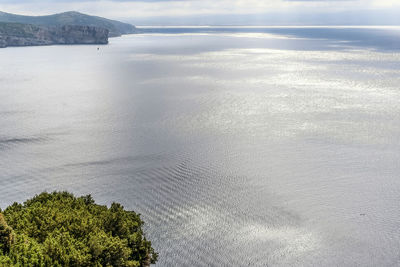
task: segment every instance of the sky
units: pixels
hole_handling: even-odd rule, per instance
[[[0,0],[0,11],[28,15],[43,15],[68,11],[76,11],[124,21],[138,25],[400,25],[400,0]]]

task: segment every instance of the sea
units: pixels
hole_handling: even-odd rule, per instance
[[[66,190],[78,196],[90,194],[103,206],[117,201],[127,209],[141,214],[146,235],[159,255],[158,266],[400,266],[400,27],[234,27],[139,27],[141,33],[110,39],[109,45],[94,45],[19,47],[0,48],[0,209],[16,202],[22,202],[43,191]]]

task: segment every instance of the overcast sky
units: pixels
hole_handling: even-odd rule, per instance
[[[0,0],[0,11],[20,14],[35,15],[40,15],[56,13],[72,10],[95,15],[121,20],[139,25],[253,25],[308,25],[312,24],[319,25],[329,24],[340,25],[347,24],[400,25],[400,0],[266,0],[142,0],[138,1],[134,0]]]

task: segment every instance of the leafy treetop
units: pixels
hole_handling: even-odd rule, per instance
[[[124,210],[123,206],[117,203],[112,203],[110,208],[96,204],[91,196],[76,197],[68,192],[41,193],[23,204],[15,203],[4,210],[3,216],[0,212],[0,266],[127,266],[144,266],[149,265],[157,260],[157,254],[151,246],[151,242],[145,239],[142,229],[143,224],[139,215],[131,211]]]

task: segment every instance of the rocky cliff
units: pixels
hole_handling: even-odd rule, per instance
[[[108,38],[109,30],[102,28],[89,26],[69,25],[51,27],[49,26],[42,26],[26,24],[10,23],[0,23],[0,47],[15,46],[49,45],[58,44],[108,44]]]
[[[58,14],[43,16],[25,16],[2,12],[0,10],[0,22],[15,23],[38,25],[49,26],[77,25],[86,26],[90,26],[108,29],[109,31],[109,37],[113,37],[120,36],[124,34],[129,34],[136,33],[137,29],[133,25],[117,21],[95,16],[92,16],[73,11],[66,12]]]

